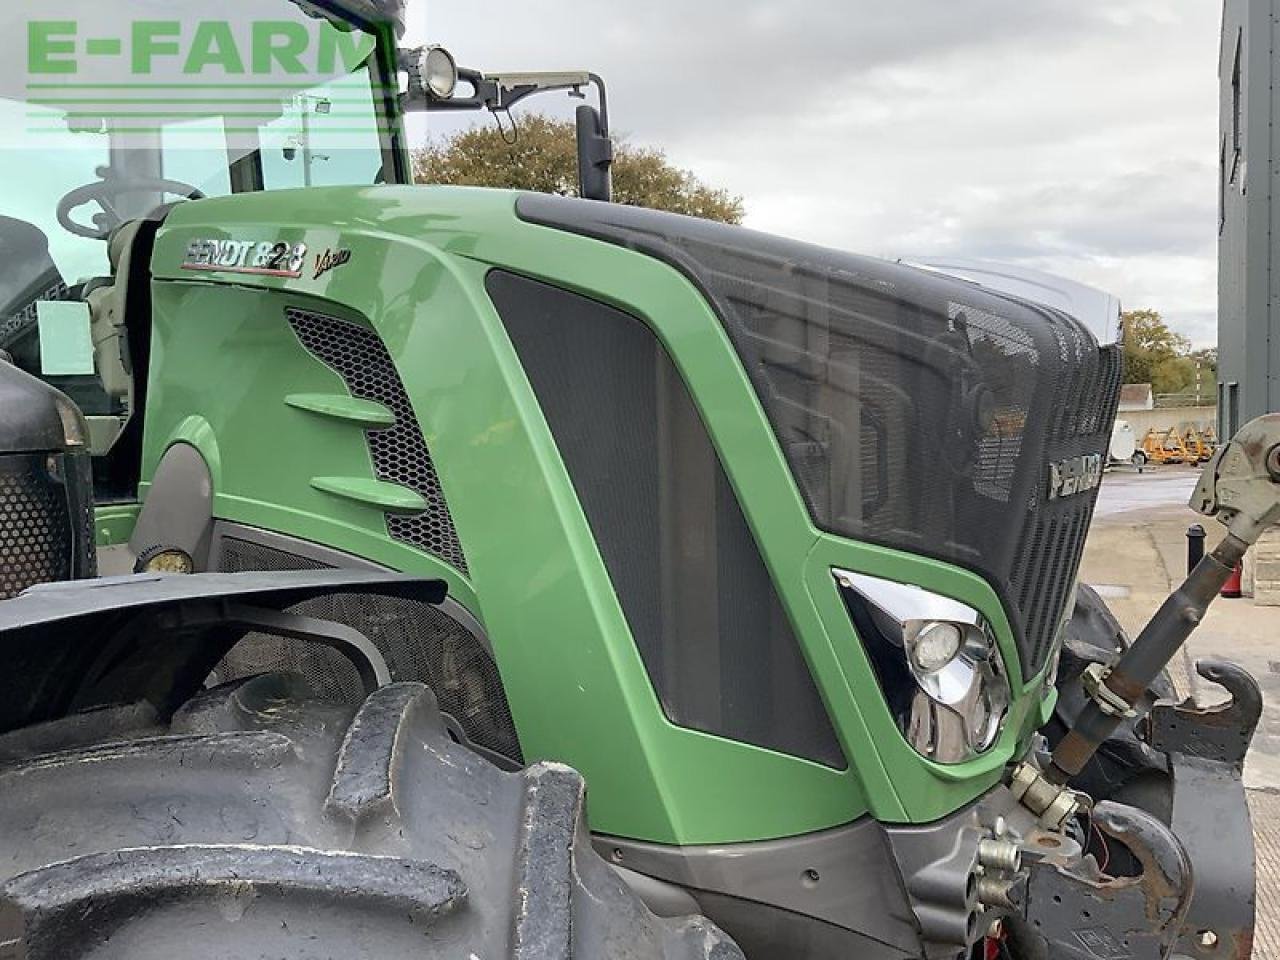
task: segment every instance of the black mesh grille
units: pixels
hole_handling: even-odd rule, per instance
[[[1115,348],[1100,349],[1087,330],[1066,314],[944,276],[701,220],[619,206],[526,194],[517,202],[521,217],[641,250],[678,268],[704,293],[720,318],[755,387],[817,525],[834,533],[960,564],[982,575],[1001,596],[1018,639],[1026,675],[1036,672],[1043,663],[1077,565],[1097,492],[1092,489],[1056,500],[1049,497],[1050,465],[1106,454],[1118,392],[1119,354]]]
[[[79,504],[69,499],[63,471],[80,469],[83,458],[22,454],[0,456],[0,599],[7,599],[36,584],[70,579],[77,576],[93,576],[96,569],[92,547],[92,510],[88,503]],[[87,484],[87,475],[79,480]]]
[[[666,715],[679,725],[843,768],[846,762],[810,672],[730,483],[684,383],[651,331],[635,318],[597,302],[545,284],[495,271],[488,276],[488,289],[531,382],[592,531],[635,642]]]
[[[1012,569],[1010,591],[1023,621],[1022,656],[1030,674],[1043,666],[1049,656],[1058,623],[1063,614],[1083,551],[1095,501],[1092,495],[1036,501],[1023,529]],[[1101,363],[1085,366],[1081,376],[1061,379],[1055,386],[1059,395],[1055,402],[1049,444],[1056,458],[1097,454],[1099,437],[1110,433],[1122,376],[1122,360],[1119,350],[1103,351]],[[1058,328],[1065,348],[1092,349],[1077,342],[1073,328]]]
[[[390,355],[379,337],[370,329],[358,323],[290,308],[286,313],[288,321],[305,349],[341,377],[353,397],[380,403],[392,411],[397,421],[390,427],[365,431],[376,477],[381,481],[398,484],[414,490],[428,502],[428,509],[417,515],[386,514],[388,536],[444,561],[465,574],[468,568],[427,444]]]
[[[421,681],[432,688],[443,711],[456,720],[470,741],[520,764],[523,758],[497,667],[489,653],[471,632],[436,606],[411,600],[372,595],[348,594],[315,598],[291,608],[299,613],[346,624],[360,631],[376,645],[385,658],[393,680]],[[362,698],[362,683],[350,661],[338,652],[318,644],[257,633],[247,635],[214,670],[217,683],[276,670],[302,674],[321,695],[355,704]],[[236,537],[223,537],[218,569],[226,572],[323,569],[330,565]]]
[[[65,500],[60,488],[51,482],[43,467],[43,457],[0,457],[0,599],[12,597],[33,584],[68,579],[70,571],[70,529]]]

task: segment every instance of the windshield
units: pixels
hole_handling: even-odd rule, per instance
[[[129,4],[129,22],[104,18],[101,3],[59,4],[57,22],[23,17],[9,25],[30,41],[20,66],[0,66],[0,348],[14,353],[14,340],[33,322],[35,301],[66,299],[71,289],[91,278],[109,276],[106,236],[122,222],[144,216],[164,203],[240,192],[337,185],[368,185],[385,180],[389,124],[375,38],[306,15],[291,0],[224,0],[213,13],[207,3],[148,0]]]

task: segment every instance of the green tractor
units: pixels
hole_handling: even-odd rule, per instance
[[[1214,455],[1192,504],[1230,530],[1133,644],[1077,574],[1116,409],[1122,359],[1066,314],[956,279],[708,222],[608,203],[607,113],[579,107],[583,199],[412,185],[404,119],[415,110],[505,109],[532,92],[603,87],[593,74],[489,74],[459,69],[441,48],[400,52],[395,0],[263,0],[263,16],[315,32],[362,59],[247,123],[211,97],[150,132],[66,102],[1,101],[9,124],[40,114],[45,147],[0,152],[6,187],[0,238],[0,578],[0,678],[0,957],[745,958],[1248,958],[1253,928],[1253,846],[1240,769],[1262,703],[1255,682],[1227,662],[1199,666],[1233,696],[1213,709],[1175,701],[1163,669],[1260,525],[1277,519],[1280,425],[1264,417]],[[165,5],[177,25],[209,16],[185,0]],[[183,148],[192,129],[224,138],[218,150]]]

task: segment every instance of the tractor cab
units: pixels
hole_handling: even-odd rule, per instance
[[[609,149],[603,81],[589,72],[490,74],[460,67],[443,47],[399,48],[405,20],[402,0],[323,2],[228,0],[214,20],[206,5],[184,0],[166,5],[164,21],[136,20],[128,26],[114,62],[93,55],[90,35],[107,30],[100,4],[71,0],[77,20],[35,21],[30,27],[32,50],[27,77],[0,73],[0,180],[24,189],[6,192],[0,223],[0,351],[17,365],[69,394],[89,419],[98,503],[136,501],[145,379],[136,374],[149,362],[148,263],[155,232],[175,205],[211,198],[304,188],[411,184],[412,172],[403,123],[405,114],[423,110],[507,110],[534,93],[599,88],[600,109],[583,104],[579,120],[584,194],[608,198]],[[241,266],[264,273],[302,270],[295,249],[268,243],[242,249],[217,248],[206,268],[237,255]]]
[[[149,248],[160,222],[175,204],[235,194],[315,186],[410,182],[409,163],[400,128],[400,84],[392,6],[366,2],[367,29],[328,19],[321,5],[274,0],[269,28],[261,26],[263,4],[231,0],[213,20],[207,5],[182,0],[166,6],[164,21],[136,20],[125,33],[115,64],[102,66],[85,39],[108,28],[91,4],[74,4],[78,19],[31,23],[32,56],[25,84],[12,77],[0,86],[0,125],[6,145],[0,152],[0,179],[24,189],[6,191],[0,230],[0,348],[16,365],[68,393],[88,419],[99,503],[135,500],[137,491],[142,409],[149,349]],[[254,251],[266,270],[278,251]],[[64,82],[74,68],[77,82]]]

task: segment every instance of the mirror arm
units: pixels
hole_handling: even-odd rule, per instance
[[[529,75],[516,75],[519,79],[509,86],[504,84],[502,75],[487,75],[473,69],[459,67],[458,78],[473,88],[472,95],[465,97],[451,97],[445,101],[429,96],[421,85],[411,83],[408,91],[400,95],[402,108],[405,112],[478,110],[507,111],[531,95],[557,91],[578,92],[584,84],[580,78],[585,77],[587,83],[594,84],[597,88],[603,125],[606,135],[608,130],[607,97],[603,80],[598,74],[585,73],[572,80],[542,82],[535,79],[524,81]],[[409,69],[406,65],[410,51],[401,51],[401,69]]]
[[[598,108],[600,119],[600,134],[607,139],[610,137],[609,115],[605,82],[601,76],[595,73],[589,73],[588,76],[592,84],[596,87],[598,100]]]
[[[565,90],[572,96],[583,98],[582,88],[590,84],[596,87],[598,108],[584,104],[578,107],[576,114],[580,196],[590,199],[608,201],[612,199],[611,168],[614,156],[610,134],[607,91],[603,78],[595,73],[484,74],[470,68],[457,68],[458,79],[472,87],[471,96],[439,99],[429,96],[421,82],[414,83],[409,51],[404,51],[400,57],[402,67],[409,70],[411,78],[409,91],[400,95],[402,112],[488,110],[492,112],[507,111],[532,95]]]

